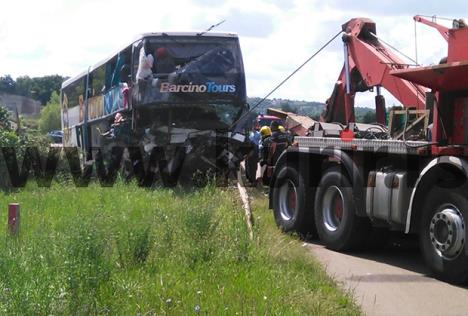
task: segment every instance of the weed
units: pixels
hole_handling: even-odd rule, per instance
[[[18,239],[8,236],[5,226],[0,225],[0,234],[6,235],[5,242],[0,242],[0,313],[17,315],[86,314],[215,314],[285,314],[289,315],[320,314],[359,314],[349,296],[342,294],[293,237],[281,234],[276,228],[263,196],[254,200],[253,211],[256,218],[255,240],[250,242],[244,219],[243,211],[237,200],[235,191],[208,186],[202,189],[184,193],[168,190],[149,190],[140,188],[135,184],[124,185],[119,183],[112,188],[102,188],[95,184],[85,189],[63,185],[45,189],[30,185],[13,193],[0,195],[0,218],[6,218],[7,203],[15,201],[21,204],[21,227]]]

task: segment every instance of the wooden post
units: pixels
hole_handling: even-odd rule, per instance
[[[20,207],[19,203],[11,203],[9,204],[8,213],[8,227],[9,231],[12,235],[16,235],[19,233],[20,221]]]
[[[243,207],[245,212],[245,217],[248,230],[249,234],[250,240],[254,240],[253,229],[253,221],[252,217],[253,217],[251,210],[249,197],[243,181],[242,174],[243,170],[245,174],[245,162],[242,162],[237,173],[237,187],[239,191],[240,196],[243,203]]]

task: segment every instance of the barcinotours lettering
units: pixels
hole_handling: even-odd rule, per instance
[[[178,85],[165,82],[161,84],[160,91],[162,93],[176,93],[180,92],[185,93],[232,93],[236,92],[236,85],[231,85],[217,84],[214,82],[208,82],[204,84],[200,85],[189,84],[187,85]]]

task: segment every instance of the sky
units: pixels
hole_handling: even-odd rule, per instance
[[[0,13],[0,75],[11,74],[14,78],[25,75],[32,77],[54,74],[74,76],[120,49],[142,32],[203,30],[223,20],[227,21],[215,30],[239,33],[246,75],[248,96],[262,97],[339,31],[343,23],[354,17],[369,17],[377,23],[377,35],[414,59],[416,55],[415,34],[416,29],[418,62],[425,65],[436,64],[447,52],[447,45],[437,31],[422,24],[415,25],[412,17],[417,14],[455,18],[468,16],[468,2],[460,0],[450,1],[450,6],[439,0],[415,1],[407,0],[380,1],[310,0],[183,0],[179,1],[109,0],[36,0],[3,1]],[[323,102],[330,96],[343,64],[342,41],[338,38],[271,97]],[[356,98],[356,105],[372,106],[373,94],[363,94]],[[397,102],[390,98],[387,105]]]

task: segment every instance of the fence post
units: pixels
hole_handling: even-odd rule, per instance
[[[11,203],[9,204],[8,213],[8,227],[9,231],[12,235],[16,235],[19,233],[20,221],[20,207],[19,203]]]

